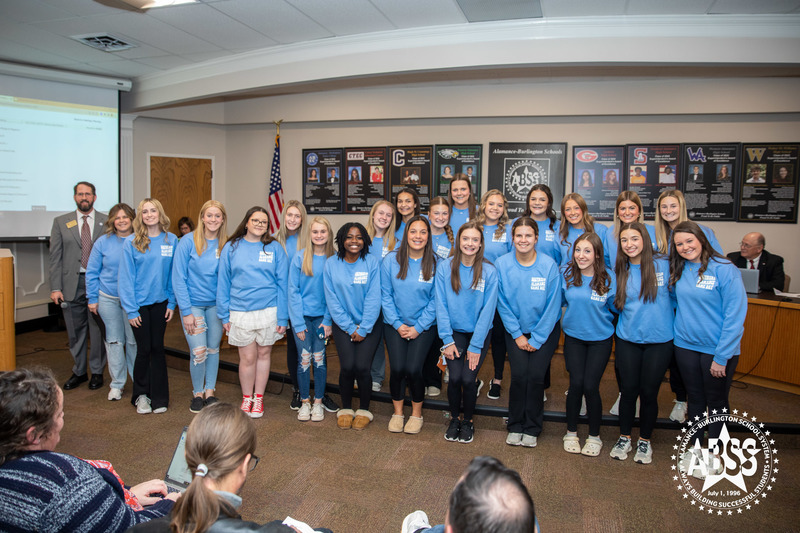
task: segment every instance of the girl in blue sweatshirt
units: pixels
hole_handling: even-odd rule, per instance
[[[494,264],[497,259],[513,249],[511,234],[511,227],[507,211],[507,202],[500,190],[493,189],[486,192],[481,200],[476,221],[483,227],[484,249],[484,259]],[[487,393],[489,399],[495,400],[500,398],[501,387],[506,357],[506,345],[504,328],[499,312],[494,315],[491,339],[492,356],[494,368],[493,378]]]
[[[364,430],[374,418],[369,408],[371,397],[370,368],[380,336],[381,324],[377,323],[381,304],[380,263],[368,252],[371,242],[365,227],[359,223],[349,222],[341,227],[336,235],[337,255],[329,257],[324,270],[324,284],[326,304],[333,322],[333,335],[340,361],[340,373],[339,380],[342,408],[337,414],[338,428]],[[360,408],[354,412],[352,408],[352,398],[356,379],[359,387]]]
[[[281,213],[281,224],[279,230],[272,235],[283,247],[288,259],[287,265],[291,265],[296,253],[306,247],[304,226],[307,218],[307,214],[305,206],[297,200],[291,199],[286,202]],[[287,363],[293,387],[293,393],[290,408],[294,410],[299,410],[301,405],[297,374],[298,360],[298,353],[294,334],[287,334],[286,338],[287,344]],[[291,320],[288,328],[291,330]]]
[[[562,220],[560,225],[558,239],[560,248],[561,266],[565,265],[572,259],[573,253],[572,247],[577,237],[586,232],[594,232],[603,240],[607,232],[606,226],[595,221],[588,211],[588,207],[583,197],[577,193],[570,193],[564,196],[561,205]]]
[[[463,224],[476,218],[477,214],[477,204],[474,193],[475,184],[471,182],[470,178],[465,174],[458,172],[450,183],[448,193],[448,197],[452,210],[450,218],[450,224],[453,232],[457,232]]]
[[[190,411],[197,414],[204,406],[218,402],[214,395],[219,365],[219,351],[223,330],[222,323],[217,315],[216,300],[219,260],[222,250],[227,239],[227,217],[224,205],[214,199],[203,203],[199,216],[197,229],[182,238],[177,246],[173,263],[172,280],[174,290],[182,319],[183,330],[190,350],[190,372],[193,390]]]
[[[397,216],[395,220],[395,237],[398,242],[402,239],[407,222],[411,217],[420,215],[421,211],[420,202],[418,194],[414,189],[408,188],[403,188],[397,194],[395,198],[395,206],[397,210]]]
[[[561,264],[561,249],[558,236],[560,225],[553,207],[553,197],[552,192],[546,184],[534,184],[526,197],[526,207],[522,215],[532,218],[538,224],[538,237],[536,247],[536,251],[552,258],[557,264]]]
[[[602,407],[599,386],[612,349],[614,328],[613,300],[615,296],[616,284],[613,273],[605,267],[601,238],[592,231],[578,237],[573,246],[573,259],[568,263],[564,273],[562,288],[562,299],[566,307],[561,323],[565,335],[564,348],[565,363],[570,379],[566,405],[567,433],[563,439],[565,452],[597,457],[602,449],[602,442],[599,435],[602,415]],[[588,437],[582,449],[577,434],[577,425],[583,396],[586,398],[586,408],[589,424]]]
[[[451,421],[445,435],[447,441],[472,442],[474,433],[473,416],[476,403],[477,389],[476,377],[489,349],[492,323],[496,308],[498,284],[496,270],[492,265],[483,259],[483,227],[472,220],[461,226],[456,238],[457,246],[452,256],[437,268],[435,284],[438,333],[444,344],[442,352],[446,359],[449,370],[448,398],[451,416]]]
[[[131,402],[137,407],[138,414],[161,413],[166,412],[169,402],[169,388],[164,349],[164,336],[167,322],[171,319],[176,305],[171,282],[171,269],[177,237],[167,232],[170,222],[158,200],[147,198],[139,203],[136,216],[133,223],[133,234],[127,237],[124,243],[119,271],[118,289],[121,303],[126,313],[137,343],[137,353],[134,365],[134,381]]]
[[[272,345],[284,335],[288,325],[288,259],[283,248],[269,233],[269,218],[265,208],[256,206],[249,209],[223,249],[220,258],[217,292],[217,313],[228,336],[228,343],[239,348],[239,378],[243,397],[241,409],[253,418],[263,417],[263,396],[269,376]]]
[[[561,331],[558,323],[561,313],[561,284],[558,266],[549,256],[536,252],[535,247],[538,235],[538,225],[530,217],[522,217],[515,222],[512,228],[514,251],[501,257],[496,261],[499,283],[497,307],[504,327],[505,343],[508,349],[511,374],[511,384],[509,394],[509,408],[507,445],[535,447],[542,430],[544,381],[546,372],[559,341]]]
[[[728,397],[733,375],[737,365],[747,308],[747,298],[738,268],[714,250],[700,226],[687,220],[678,224],[673,230],[670,255],[671,271],[670,284],[673,288],[677,302],[677,311],[674,326],[675,355],[688,392],[688,416],[693,420],[706,412],[729,412]],[[719,437],[722,423],[712,423],[708,429],[709,439]],[[697,432],[696,441],[702,440],[702,432]]]
[[[384,335],[386,340],[391,368],[390,387],[394,411],[389,423],[389,432],[415,434],[420,432],[423,423],[422,406],[424,395],[423,365],[436,336],[435,320],[436,312],[434,285],[434,278],[436,267],[436,257],[432,250],[429,223],[423,216],[415,216],[408,221],[399,250],[388,255],[382,263],[381,278]],[[403,407],[406,383],[411,390],[412,411],[408,422],[404,425]]]
[[[442,196],[438,196],[431,199],[428,217],[431,225],[431,233],[432,249],[439,259],[445,259],[449,257],[453,248],[454,240],[453,230],[450,224],[450,218],[451,208],[448,199]]]
[[[323,280],[325,263],[329,257],[333,255],[333,235],[329,222],[323,217],[316,217],[311,220],[306,234],[307,247],[295,255],[290,267],[288,293],[289,315],[293,325],[292,332],[296,340],[298,362],[296,370],[301,404],[298,414],[298,420],[319,422],[324,419],[324,403],[327,375],[327,367],[325,343],[332,333],[330,315],[326,307]],[[314,368],[314,382],[315,386],[313,408],[310,399],[310,379],[312,360]]]
[[[619,407],[620,435],[610,454],[613,459],[625,460],[631,448],[631,434],[637,397],[641,399],[640,418],[640,436],[633,461],[642,464],[652,463],[652,450],[650,439],[658,413],[657,398],[660,386],[672,356],[674,311],[673,302],[668,288],[669,276],[669,263],[662,255],[654,256],[648,232],[643,223],[636,222],[620,226],[618,241],[619,252],[615,268],[617,286],[614,305],[620,312],[616,333],[615,363],[619,373],[621,389],[621,398]]]
[[[124,241],[132,232],[132,222],[135,217],[134,209],[121,202],[110,209],[104,235],[95,241],[87,264],[85,277],[88,306],[91,313],[99,314],[105,326],[104,339],[108,360],[108,365],[111,382],[108,397],[109,401],[120,400],[128,373],[133,380],[134,363],[137,351],[136,342],[131,326],[121,305],[118,293],[118,275]]]

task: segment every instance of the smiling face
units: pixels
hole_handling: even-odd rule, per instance
[[[260,240],[263,235],[269,230],[268,216],[264,213],[256,210],[249,218],[246,226],[247,230],[247,236],[250,240],[255,241]]]
[[[90,213],[96,200],[96,195],[92,192],[92,188],[86,185],[77,185],[77,191],[74,195],[74,200],[79,210],[83,213]]]
[[[429,217],[432,225],[433,226],[440,229],[444,229],[449,222],[450,213],[449,208],[445,205],[440,204],[432,206],[429,213]]]
[[[114,226],[117,234],[126,235],[130,233],[132,229],[132,221],[122,208],[117,213],[114,220]]]
[[[422,220],[417,220],[409,226],[407,238],[408,240],[408,246],[410,251],[413,255],[422,254],[429,238],[429,233],[427,225]]]
[[[385,204],[379,205],[373,215],[373,224],[381,233],[388,229],[391,222],[393,211],[389,205]]]
[[[702,246],[698,239],[691,233],[680,232],[673,235],[675,248],[678,254],[686,260],[695,263],[700,262]]]
[[[625,200],[620,203],[618,207],[618,216],[622,223],[628,223],[635,222],[638,220],[640,212],[638,205],[634,202],[629,200]]]
[[[582,228],[584,224],[583,217],[583,212],[582,210],[576,201],[569,199],[564,205],[564,216],[571,225],[577,228]]]
[[[529,207],[533,217],[546,217],[547,210],[550,205],[547,196],[544,191],[536,190],[531,193],[529,201]]]
[[[345,244],[346,260],[351,261],[355,261],[359,256],[364,247],[364,241],[361,232],[358,227],[351,227],[347,232],[344,243]]]
[[[668,196],[662,199],[659,204],[659,209],[662,219],[669,223],[679,222],[680,213],[680,205],[676,197]]]
[[[463,256],[468,257],[474,257],[480,250],[481,246],[482,234],[477,229],[469,228],[462,232],[459,242],[459,248]]]
[[[302,215],[299,209],[293,206],[286,209],[284,222],[287,230],[291,234],[297,231],[300,227],[302,222]]]
[[[154,228],[159,226],[159,214],[158,210],[154,204],[150,202],[146,202],[142,207],[141,211],[142,221],[144,225],[148,228]]]
[[[450,191],[455,207],[459,209],[465,209],[468,205],[470,194],[470,188],[468,183],[463,180],[456,180],[451,185]]]
[[[327,228],[324,224],[320,223],[312,223],[310,230],[310,237],[312,245],[320,246],[324,246],[328,243],[329,237],[329,233]]]
[[[221,210],[217,207],[211,206],[206,209],[202,216],[203,224],[206,231],[212,234],[216,234],[219,230],[224,221],[224,216]]]
[[[573,255],[574,261],[580,270],[583,276],[593,276],[594,274],[595,251],[593,245],[587,240],[585,239],[575,243]]]
[[[642,236],[638,231],[631,229],[626,229],[621,232],[620,237],[620,248],[624,254],[628,257],[631,263],[636,264],[640,262],[641,257],[640,257],[643,250],[643,241]]]
[[[514,230],[513,237],[513,243],[517,253],[523,255],[528,254],[534,251],[537,240],[533,227],[521,225]]]
[[[505,200],[503,196],[495,194],[487,198],[484,210],[484,214],[488,225],[496,225],[503,214],[505,206]]]
[[[408,193],[400,193],[397,198],[397,209],[399,214],[405,219],[406,219],[414,215],[415,208],[415,204],[414,199],[412,195]]]

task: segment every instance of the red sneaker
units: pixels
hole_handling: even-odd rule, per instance
[[[260,395],[256,395],[252,403],[252,407],[250,411],[250,418],[261,418],[263,415],[263,397]]]
[[[241,410],[249,415],[251,413],[251,409],[253,402],[253,401],[252,397],[248,396],[243,396],[242,404],[241,404],[240,408]]]

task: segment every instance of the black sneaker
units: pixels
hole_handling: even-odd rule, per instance
[[[485,383],[483,380],[478,379],[477,382],[476,397],[480,397],[480,393]]]
[[[459,442],[464,443],[468,443],[472,442],[474,434],[474,426],[473,422],[467,421],[463,421],[461,424],[458,439]]]
[[[199,413],[205,405],[202,397],[195,396],[192,400],[190,406],[190,412],[195,413]]]
[[[204,403],[206,407],[214,404],[219,402],[218,398],[214,396],[210,396],[206,398]]]
[[[293,393],[291,402],[290,407],[293,410],[297,411],[299,410],[301,406],[301,402],[299,390],[299,389],[294,388],[296,389],[293,389]]]
[[[452,419],[448,428],[445,434],[444,438],[449,441],[454,442],[458,441],[461,428],[461,421],[456,418]]]
[[[338,412],[340,408],[338,404],[327,394],[325,394],[321,402],[324,409],[329,412]]]
[[[501,394],[501,385],[493,382],[490,386],[489,390],[487,394],[487,397],[494,400],[499,399]]]

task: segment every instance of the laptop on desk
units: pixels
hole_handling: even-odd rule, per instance
[[[192,480],[192,476],[185,459],[185,443],[188,426],[183,428],[180,437],[164,479],[169,492],[184,492],[188,487]]]
[[[741,274],[745,289],[748,294],[758,294],[759,290],[759,271],[756,269],[749,269],[739,268]]]

